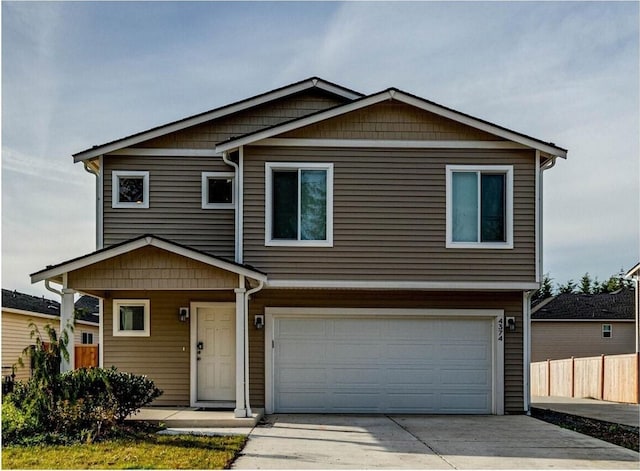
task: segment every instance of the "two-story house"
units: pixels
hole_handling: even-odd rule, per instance
[[[236,417],[248,416],[252,407],[264,407],[267,412],[521,413],[528,409],[529,319],[530,293],[538,288],[541,277],[542,174],[567,150],[392,88],[366,96],[316,77],[86,150],[73,155],[96,179],[97,251],[32,273],[31,280],[61,283],[64,314],[76,291],[101,298],[101,365],[150,376],[165,393],[156,404],[234,408]]]

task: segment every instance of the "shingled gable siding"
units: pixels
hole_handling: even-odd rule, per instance
[[[531,282],[535,280],[535,159],[533,151],[522,150],[386,149],[275,147],[245,147],[244,242],[245,262],[267,272],[271,281],[281,279],[455,281]],[[333,248],[296,247],[265,247],[264,185],[265,175],[265,162],[332,162],[334,166],[334,185],[333,189],[334,221]],[[446,249],[446,168],[447,164],[492,165],[514,165],[514,248],[507,250],[483,249]]]
[[[70,272],[68,276],[69,285],[79,290],[160,289],[235,289],[238,285],[238,275],[155,247],[144,247],[125,254]]]
[[[384,139],[425,140],[479,140],[498,141],[502,139],[488,133],[472,128],[435,114],[400,102],[384,102],[325,121],[286,133],[277,137],[288,138],[320,138],[343,139]]]
[[[110,293],[110,298],[104,300],[104,367],[116,366],[119,370],[137,374],[148,375],[164,393],[152,405],[173,405],[188,406],[190,401],[190,322],[180,322],[178,318],[179,307],[189,306],[191,302],[232,302],[236,299],[232,290],[222,291],[116,291]],[[112,308],[113,299],[150,299],[150,337],[116,337],[112,336],[113,322]]]
[[[218,119],[136,145],[136,147],[165,148],[193,148],[212,149],[216,144],[225,140],[307,115],[345,103],[350,100],[340,98],[318,90],[309,90],[304,92]]]
[[[505,413],[522,414],[524,409],[523,389],[522,296],[521,292],[494,293],[472,292],[431,292],[382,290],[378,291],[340,290],[267,290],[260,291],[250,302],[249,313],[250,322],[256,314],[264,314],[265,307],[302,307],[357,308],[460,309],[503,309],[505,316],[515,316],[517,328],[515,332],[506,332],[504,358],[505,386]],[[264,329],[257,330],[250,323],[249,331],[250,369],[250,390],[252,407],[263,407],[265,399],[264,392],[265,377],[264,356]]]

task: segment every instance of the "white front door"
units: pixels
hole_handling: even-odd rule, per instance
[[[199,306],[195,308],[196,335],[194,348],[196,349],[196,387],[197,401],[235,401],[235,392],[236,380],[235,376],[236,360],[235,335],[236,331],[235,306],[228,304],[212,304],[204,306]]]

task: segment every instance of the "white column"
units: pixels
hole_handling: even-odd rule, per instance
[[[67,345],[67,350],[69,354],[69,358],[68,362],[63,356],[60,367],[61,372],[66,372],[74,369],[74,361],[75,339],[73,330],[67,328],[69,325],[75,328],[74,317],[74,296],[76,292],[72,289],[62,289],[62,300],[60,318],[60,337],[66,328],[69,337],[69,341]]]
[[[235,417],[240,418],[247,416],[245,397],[244,377],[245,355],[244,341],[246,325],[245,321],[244,308],[245,304],[244,299],[246,291],[244,287],[244,276],[240,275],[240,287],[235,289],[236,297],[236,393],[236,406],[234,412]]]

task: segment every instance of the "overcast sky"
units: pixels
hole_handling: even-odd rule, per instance
[[[30,285],[29,274],[45,267],[95,250],[95,178],[71,160],[75,152],[316,75],[367,94],[393,86],[463,112],[570,149],[568,159],[544,174],[544,270],[560,283],[588,272],[602,280],[639,262],[639,4],[606,2],[340,3],[223,3],[209,2],[187,3],[27,3],[2,1],[2,288],[53,297],[42,284]]]

